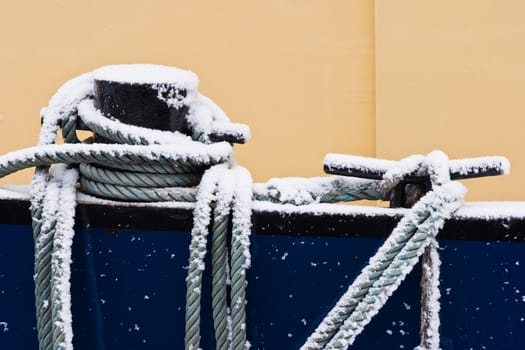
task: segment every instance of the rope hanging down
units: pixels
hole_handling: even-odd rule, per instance
[[[200,334],[200,292],[207,235],[211,224],[212,236],[213,311],[217,348],[240,350],[250,346],[246,339],[245,306],[246,269],[250,266],[249,243],[252,192],[256,198],[298,204],[297,196],[286,199],[286,193],[301,193],[301,203],[380,198],[377,182],[336,177],[300,180],[309,186],[282,186],[279,181],[253,187],[248,171],[233,164],[233,149],[228,143],[202,144],[176,132],[159,131],[122,124],[104,117],[93,104],[93,77],[88,73],[66,83],[51,100],[49,106],[43,110],[39,146],[3,155],[0,159],[0,177],[28,167],[37,166],[33,177],[31,205],[35,246],[35,298],[39,346],[40,350],[71,349],[73,335],[70,312],[71,302],[69,292],[71,245],[73,234],[76,183],[78,178],[81,191],[103,198],[132,201],[167,201],[196,202],[187,284],[186,333],[186,349],[198,349]],[[199,95],[190,105],[189,114],[200,140],[209,140],[204,124],[214,124],[215,113],[220,126],[224,128],[225,114],[208,99]],[[93,144],[89,139],[80,144],[76,134],[76,127],[79,121],[114,144]],[[66,144],[54,145],[60,127]],[[230,220],[232,224],[231,244],[225,241]],[[56,163],[68,164],[63,166],[49,167]],[[191,187],[201,182],[198,190]]]
[[[426,166],[432,182],[432,190],[420,199],[398,224],[392,233],[329,313],[308,339],[301,349],[307,350],[326,349],[345,349],[352,345],[356,337],[377,313],[415,265],[427,247],[433,243],[437,234],[447,218],[460,206],[465,190],[461,184],[447,181],[448,168],[443,166],[446,162],[446,156],[440,152],[432,152],[425,161],[417,163]],[[398,169],[394,169],[385,176],[382,186],[387,192],[392,188],[388,183],[396,184],[407,172],[393,173]],[[439,335],[432,335],[420,345],[425,349],[433,350],[439,348]],[[434,327],[436,315],[432,315],[433,325]],[[412,173],[414,169],[408,168],[408,173]]]
[[[198,215],[204,204],[209,209],[212,203],[205,199],[209,181],[223,174],[235,178],[238,185],[232,185],[231,201],[223,204],[218,197],[213,200],[220,204],[215,208],[229,208],[223,213],[216,213],[214,220],[214,230],[225,238],[228,225],[221,225],[216,222],[232,215],[231,273],[232,285],[232,316],[233,350],[246,348],[245,305],[245,271],[249,265],[249,240],[251,209],[251,190],[247,197],[240,189],[251,188],[251,178],[247,171],[232,164],[232,147],[226,143],[202,144],[177,133],[150,130],[121,124],[104,118],[94,106],[90,84],[84,83],[91,78],[85,75],[66,84],[51,101],[44,114],[39,147],[13,153],[0,158],[0,177],[29,166],[37,166],[32,185],[32,210],[35,244],[35,288],[39,349],[72,349],[72,332],[69,291],[71,242],[73,233],[74,204],[62,211],[60,203],[75,197],[75,186],[78,176],[75,164],[80,164],[80,186],[84,192],[105,198],[139,201],[194,201],[198,197],[192,241],[188,279],[187,326],[186,349],[199,348],[199,317],[198,306],[193,300],[200,295],[200,277],[203,267],[198,261],[203,258],[202,243],[206,240],[208,218]],[[77,114],[85,124],[116,145],[76,144]],[[52,145],[61,124],[66,145]],[[190,105],[189,115],[205,111],[200,104]],[[49,164],[58,163],[72,164],[73,168],[55,167],[49,175]],[[188,187],[197,184],[205,173],[200,192]],[[207,107],[214,103],[200,96]],[[206,137],[201,129],[199,138]],[[231,348],[227,343],[220,348]]]
[[[219,129],[246,139],[247,132],[238,127],[232,129],[224,112],[210,100],[196,93],[196,84],[183,85],[189,90],[185,99],[189,108],[188,117],[195,141],[177,132],[166,132],[122,124],[104,117],[96,107],[93,98],[93,76],[86,74],[67,83],[59,90],[43,113],[43,122],[38,146],[0,157],[0,177],[30,166],[37,166],[32,183],[31,207],[35,247],[35,296],[39,350],[71,350],[73,335],[70,308],[69,282],[77,179],[83,192],[99,197],[118,200],[155,202],[160,201],[195,202],[194,223],[191,233],[190,255],[187,279],[185,350],[198,349],[200,345],[200,325],[202,282],[208,237],[211,229],[212,301],[216,350],[243,350],[250,347],[246,334],[246,272],[250,265],[251,199],[298,205],[366,199],[375,200],[384,198],[408,174],[414,173],[430,175],[433,189],[423,197],[398,224],[391,235],[301,349],[347,349],[424,253],[422,337],[419,349],[434,350],[439,348],[438,287],[439,276],[435,273],[439,264],[435,237],[445,221],[460,205],[465,189],[458,183],[450,182],[448,161],[443,153],[435,152],[426,157],[418,156],[388,165],[382,181],[341,177],[274,179],[265,184],[253,184],[248,170],[234,164],[232,146],[225,142],[210,144],[211,133]],[[80,144],[76,136],[76,126],[79,121],[113,144],[91,144],[92,140]],[[60,127],[66,144],[54,145]],[[50,169],[54,163],[63,163]]]

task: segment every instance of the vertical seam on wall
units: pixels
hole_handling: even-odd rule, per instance
[[[374,143],[374,157],[378,157],[378,128],[377,105],[377,43],[377,35],[376,37],[377,29],[377,0],[374,0],[373,3],[372,19],[373,25],[372,24],[373,52],[372,58],[373,60],[372,64],[373,68],[373,113]]]

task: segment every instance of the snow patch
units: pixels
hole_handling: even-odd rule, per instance
[[[93,78],[97,80],[102,80],[132,84],[168,84],[176,86],[181,89],[197,89],[199,82],[197,75],[191,71],[168,66],[149,64],[121,64],[119,65],[110,65],[99,68],[93,71]]]

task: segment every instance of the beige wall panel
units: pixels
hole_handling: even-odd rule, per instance
[[[464,1],[377,0],[376,5],[376,67],[377,155],[394,159],[415,153],[426,153],[434,149],[443,149],[452,157],[461,157],[497,154],[506,155],[511,161],[512,168],[510,177],[468,181],[469,199],[512,200],[525,200],[525,65],[525,2],[517,0],[491,1],[468,0]]]
[[[253,139],[248,145],[236,146],[239,162],[249,168],[258,182],[274,176],[309,176],[322,174],[322,158],[326,152],[348,152],[371,155],[375,153],[374,86],[374,10],[372,1],[240,1],[59,1],[14,1],[2,4],[0,15],[0,153],[35,144],[39,126],[39,111],[62,83],[81,73],[106,64],[123,63],[157,63],[192,69],[201,77],[201,90],[224,108],[234,121],[246,123],[252,127]],[[31,171],[3,179],[0,183],[28,183]]]

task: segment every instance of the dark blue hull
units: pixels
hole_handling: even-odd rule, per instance
[[[77,229],[73,250],[72,290],[74,337],[75,349],[182,349],[184,336],[185,281],[188,258],[189,232],[158,230],[124,230],[91,226]],[[334,236],[328,225],[317,227],[318,235],[272,233],[270,224],[264,232],[255,232],[252,238],[252,265],[248,275],[248,337],[254,349],[298,349],[384,240],[380,237]],[[521,240],[457,240],[441,239],[442,289],[441,331],[443,349],[522,349],[525,336],[525,280],[522,267],[525,262],[525,243]],[[38,349],[35,326],[33,284],[33,248],[31,227],[28,223],[0,224],[0,349]],[[419,267],[417,267],[357,339],[353,349],[413,349],[419,342]],[[210,279],[204,279],[203,303],[202,348],[214,349],[210,297]]]

